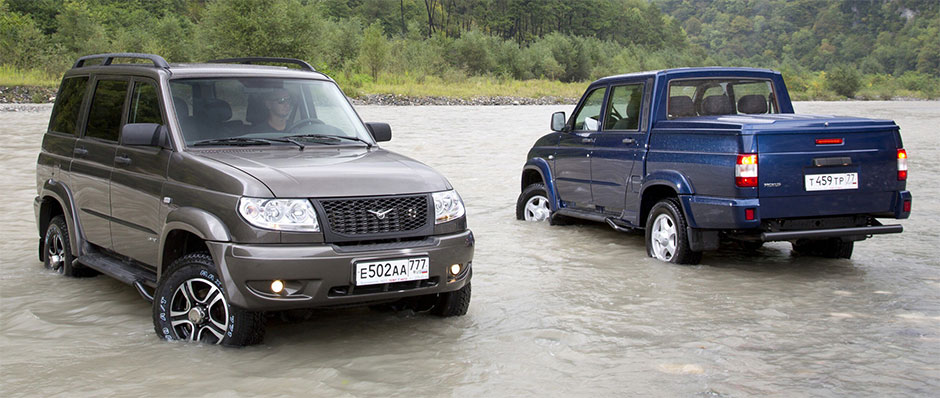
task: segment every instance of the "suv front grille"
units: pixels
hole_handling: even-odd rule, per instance
[[[415,195],[393,197],[352,199],[338,199],[318,200],[325,212],[331,232],[342,235],[359,237],[371,235],[402,233],[418,230],[427,225],[429,221],[428,214],[429,207],[427,195]]]

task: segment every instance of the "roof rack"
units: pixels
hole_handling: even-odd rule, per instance
[[[83,56],[78,59],[73,66],[73,68],[78,68],[83,67],[86,61],[93,59],[98,59],[103,58],[104,60],[101,65],[111,65],[114,59],[119,58],[147,59],[153,62],[154,66],[165,69],[169,69],[169,65],[165,59],[158,55],[142,53],[106,53],[102,54],[99,54]]]
[[[293,58],[271,57],[243,57],[241,58],[233,58],[219,59],[207,61],[209,63],[240,63],[245,64],[268,63],[276,63],[293,64],[299,66],[303,69],[309,71],[316,72],[315,68],[308,63],[302,60]]]

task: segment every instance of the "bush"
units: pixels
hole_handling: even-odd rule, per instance
[[[850,66],[844,65],[840,65],[832,68],[828,71],[825,82],[826,87],[839,95],[851,98],[854,96],[861,86],[861,75],[858,70]]]
[[[383,26],[379,23],[375,22],[364,31],[359,53],[359,61],[361,66],[370,73],[373,81],[378,81],[378,75],[387,65],[389,49],[389,45],[385,35]]]

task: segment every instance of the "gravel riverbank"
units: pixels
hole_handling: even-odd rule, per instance
[[[380,105],[403,106],[435,105],[549,105],[568,104],[572,105],[577,102],[577,98],[568,98],[548,96],[547,97],[531,98],[504,96],[464,98],[436,97],[432,96],[410,96],[391,94],[369,94],[356,98],[352,98],[353,103],[357,105]],[[54,102],[57,88],[28,86],[0,86],[0,104],[38,104]],[[0,106],[0,110],[13,111],[21,108]]]

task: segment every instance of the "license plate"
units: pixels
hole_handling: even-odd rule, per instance
[[[355,263],[355,281],[357,286],[369,285],[429,279],[429,262],[428,257],[417,257],[415,258],[410,258],[390,260],[380,260]]]
[[[839,173],[835,174],[827,174],[805,175],[805,191],[837,190],[858,189],[858,173]]]

